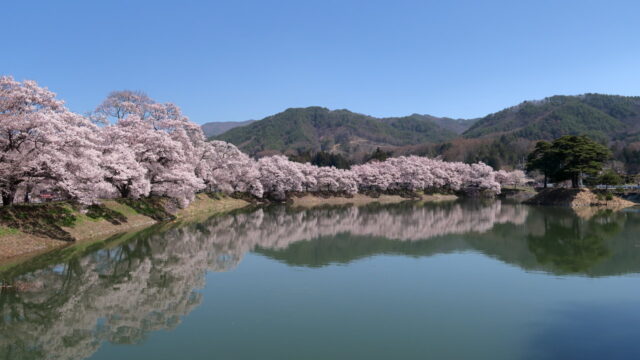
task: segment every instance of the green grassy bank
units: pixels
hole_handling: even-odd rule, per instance
[[[84,206],[67,202],[55,202],[39,204],[18,204],[0,208],[0,265],[19,262],[29,257],[63,247],[79,248],[117,235],[140,230],[158,223],[177,221],[187,221],[191,218],[205,217],[218,213],[229,211],[249,205],[246,201],[219,195],[198,194],[195,200],[185,209],[167,210],[173,208],[166,198],[148,198],[136,200],[128,199],[109,199],[90,206]]]

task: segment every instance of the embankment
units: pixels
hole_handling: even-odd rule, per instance
[[[533,205],[556,206],[576,208],[593,207],[616,210],[637,205],[637,204],[614,195],[601,192],[594,192],[587,189],[547,189],[541,191],[533,197],[523,202],[524,204]]]
[[[17,262],[51,250],[67,246],[83,246],[109,238],[115,235],[138,231],[158,223],[176,221],[189,222],[207,218],[215,214],[228,212],[251,205],[250,201],[227,196],[200,194],[187,208],[177,209],[164,198],[150,198],[137,200],[125,199],[102,200],[99,204],[83,207],[65,202],[59,202],[40,204],[19,204],[0,208],[0,265]],[[289,199],[292,206],[309,207],[324,205],[354,205],[358,206],[376,202],[384,204],[413,200],[430,202],[456,200],[456,195],[434,195],[414,194],[410,197],[397,195],[377,194],[373,196],[358,194],[351,197],[321,196],[306,194],[300,194]]]
[[[98,204],[84,208],[65,202],[17,205],[0,208],[0,263],[15,262],[48,251],[73,244],[87,243],[102,240],[111,236],[143,229],[159,222],[179,220],[186,221],[196,217],[207,217],[217,213],[229,211],[247,206],[249,202],[224,196],[216,197],[204,194],[199,194],[187,208],[169,212],[164,199],[153,198],[137,200],[122,199],[116,200],[103,200]]]

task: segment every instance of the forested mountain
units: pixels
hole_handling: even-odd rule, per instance
[[[262,155],[272,153],[298,154],[310,151],[327,151],[353,156],[369,153],[379,147],[395,147],[427,143],[438,143],[454,139],[471,125],[471,121],[449,119],[415,114],[403,117],[377,118],[344,110],[331,110],[320,107],[310,107],[306,108],[291,108],[246,126],[234,128],[214,138],[233,143],[251,155]]]
[[[564,135],[576,135],[585,134],[595,139],[605,140],[624,139],[630,136],[637,138],[640,122],[640,97],[629,97],[594,94],[587,94],[579,96],[553,96],[540,101],[526,101],[518,105],[487,116],[478,121],[463,134],[465,138],[493,137],[505,134],[509,134],[531,140],[544,139],[554,139]]]
[[[236,122],[232,121],[222,122],[209,122],[201,125],[201,127],[206,136],[209,137],[215,136],[223,133],[233,128],[248,125],[256,120],[248,120],[246,121]]]
[[[361,161],[379,147],[396,155],[411,154],[434,156],[442,156],[445,160],[470,162],[483,161],[496,168],[522,167],[527,154],[538,140],[552,140],[564,135],[587,135],[613,149],[615,158],[627,167],[627,171],[634,173],[640,172],[640,97],[594,94],[586,94],[575,96],[554,96],[539,100],[525,102],[478,119],[469,120],[444,118],[415,114],[404,117],[386,118],[377,118],[344,110],[330,110],[318,107],[288,109],[283,112],[245,126],[233,129],[215,137],[235,144],[252,155],[283,153],[291,155],[322,151],[338,153],[356,161]]]
[[[526,101],[520,104],[486,116],[480,119],[464,132],[462,137],[435,147],[423,147],[422,152],[441,155],[448,160],[473,161],[482,161],[499,168],[506,167],[522,166],[527,154],[537,140],[552,140],[565,135],[587,135],[593,139],[612,148],[615,159],[625,166],[627,172],[636,173],[640,170],[640,97],[631,97],[596,94],[587,94],[576,96],[555,96],[536,101]]]

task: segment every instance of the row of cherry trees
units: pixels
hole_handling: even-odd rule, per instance
[[[502,173],[482,163],[474,164],[454,163],[414,156],[396,158],[356,166],[349,170],[295,163],[282,156],[272,156],[254,160],[231,144],[220,141],[207,141],[199,126],[189,121],[174,104],[155,102],[143,93],[128,91],[113,92],[91,115],[84,116],[71,112],[55,94],[31,81],[19,82],[10,77],[0,77],[0,191],[4,205],[17,201],[27,201],[40,192],[54,192],[66,198],[88,203],[107,197],[137,198],[152,195],[169,197],[177,200],[182,207],[188,204],[198,191],[245,192],[257,197],[283,199],[293,192],[324,192],[348,195],[361,191],[426,190],[456,190],[471,188],[499,193]]]

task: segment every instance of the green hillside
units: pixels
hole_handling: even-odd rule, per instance
[[[565,135],[586,135],[612,148],[615,159],[623,163],[629,173],[640,173],[640,97],[594,94],[575,96],[554,96],[535,101],[528,101],[475,120],[460,120],[415,114],[403,117],[387,118],[377,118],[344,110],[329,110],[321,107],[293,108],[242,127],[235,128],[215,137],[235,144],[251,155],[262,155],[278,153],[293,155],[323,151],[341,154],[356,162],[365,160],[378,146],[397,155],[416,154],[430,156],[442,156],[445,160],[471,162],[482,161],[496,168],[522,167],[527,155],[537,140],[552,140]]]
[[[586,94],[577,96],[554,96],[538,101],[526,101],[520,104],[486,116],[480,119],[457,139],[447,142],[436,148],[432,146],[422,150],[430,155],[441,155],[447,160],[465,161],[469,162],[482,161],[496,168],[511,167],[522,167],[527,154],[531,151],[537,140],[552,140],[565,135],[586,135],[612,148],[614,152],[614,158],[624,164],[628,173],[637,173],[640,169],[640,97],[628,97],[612,95]]]
[[[603,141],[625,138],[630,134],[637,132],[640,121],[640,97],[629,97],[594,94],[588,94],[580,96],[553,96],[540,101],[527,101],[515,106],[487,116],[479,120],[464,133],[465,138],[493,137],[507,134],[530,140],[546,139],[550,140],[565,135],[577,135],[584,134]]]
[[[291,108],[246,126],[234,128],[214,138],[233,143],[249,154],[256,155],[271,153],[297,154],[308,151],[327,151],[351,155],[370,152],[377,147],[410,145],[415,144],[444,142],[457,137],[458,133],[465,130],[467,122],[459,120],[436,118],[429,116],[416,114],[404,117],[386,118],[377,118],[344,110],[331,110],[320,107],[310,107],[306,108]]]

